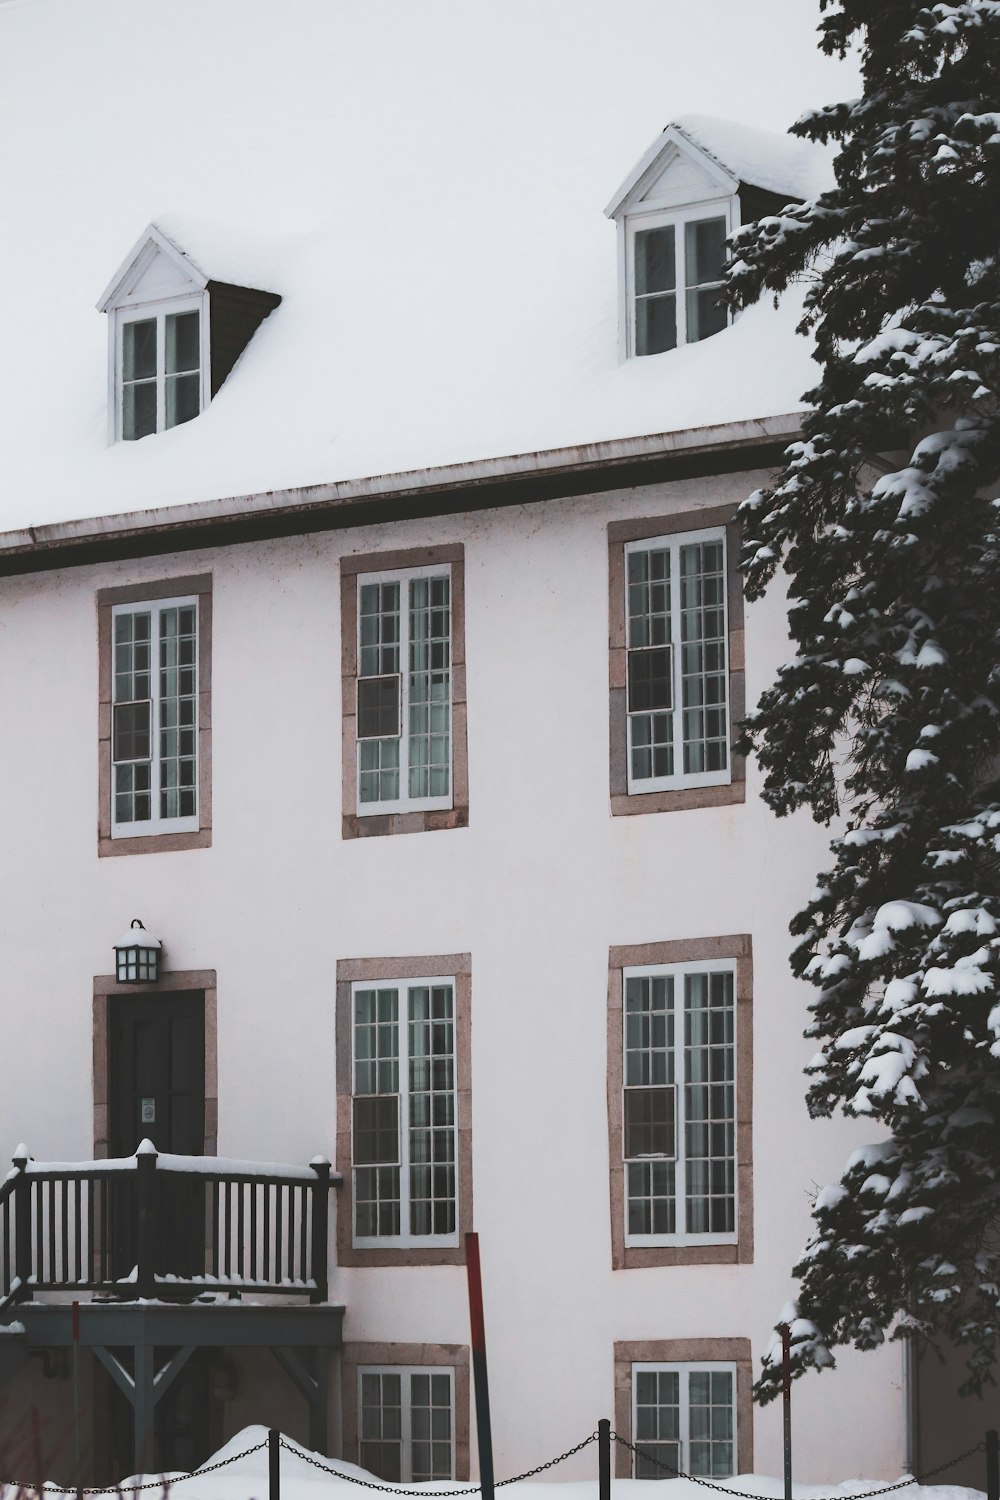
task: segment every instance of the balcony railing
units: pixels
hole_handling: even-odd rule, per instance
[[[325,1302],[328,1291],[329,1189],[341,1181],[322,1157],[303,1167],[159,1154],[147,1140],[132,1157],[73,1163],[38,1163],[21,1147],[0,1190],[0,1313],[40,1292],[90,1292],[123,1298],[177,1298],[210,1290],[307,1296],[312,1303]]]

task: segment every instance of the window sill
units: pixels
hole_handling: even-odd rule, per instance
[[[347,839],[459,828],[468,826],[469,810],[467,806],[457,806],[453,808],[380,814],[344,814],[342,821],[342,837]]]
[[[611,816],[618,816],[686,810],[743,803],[745,798],[744,764],[739,760],[734,766],[734,779],[726,784],[714,784],[648,792],[612,793],[611,799]]]
[[[726,1264],[750,1263],[751,1257],[741,1254],[740,1244],[730,1243],[688,1244],[665,1246],[626,1246],[619,1256],[614,1256],[614,1270],[691,1265]]]
[[[204,828],[186,832],[166,832],[149,835],[118,837],[113,838],[103,835],[98,840],[98,857],[176,851],[207,848],[212,844],[212,828]]]
[[[452,1247],[381,1247],[341,1246],[338,1250],[337,1260],[339,1265],[354,1267],[380,1267],[452,1265],[466,1265],[465,1246],[460,1244]]]

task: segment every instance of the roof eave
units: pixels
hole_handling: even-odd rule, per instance
[[[804,410],[777,416],[513,455],[505,457],[273,491],[265,491],[180,505],[63,522],[0,533],[0,577],[80,565],[117,557],[135,557],[369,524],[379,521],[483,509],[611,489],[688,475],[771,467],[779,462],[784,446],[801,435]]]

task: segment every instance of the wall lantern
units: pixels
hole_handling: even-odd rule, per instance
[[[147,932],[139,919],[133,919],[128,934],[115,945],[117,982],[122,984],[145,983],[155,983],[158,977],[158,965],[162,945],[160,939]]]

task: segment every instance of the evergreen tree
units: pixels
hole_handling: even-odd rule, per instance
[[[809,1109],[817,1117],[841,1110],[877,1122],[880,1143],[853,1154],[839,1184],[818,1194],[812,1237],[796,1270],[801,1294],[792,1333],[795,1374],[832,1363],[836,1346],[877,1347],[889,1336],[944,1334],[966,1345],[970,1389],[990,1379],[1000,1340],[1000,745],[1000,343],[1000,2],[989,0],[927,6],[912,0],[820,0],[822,49],[841,56],[855,42],[863,47],[863,97],[810,114],[792,128],[800,137],[839,144],[833,189],[738,233],[727,296],[738,307],[807,276],[806,314],[822,372],[804,430],[775,486],[752,495],[742,508],[746,594],[757,598],[783,564],[790,581],[792,657],[746,723],[743,745],[760,759],[767,802],[779,816],[807,806],[819,821],[841,818],[831,867],[794,923],[793,971],[816,986],[810,1031],[821,1047],[810,1068]],[[759,1400],[777,1395],[780,1374],[772,1362],[757,1385]]]

